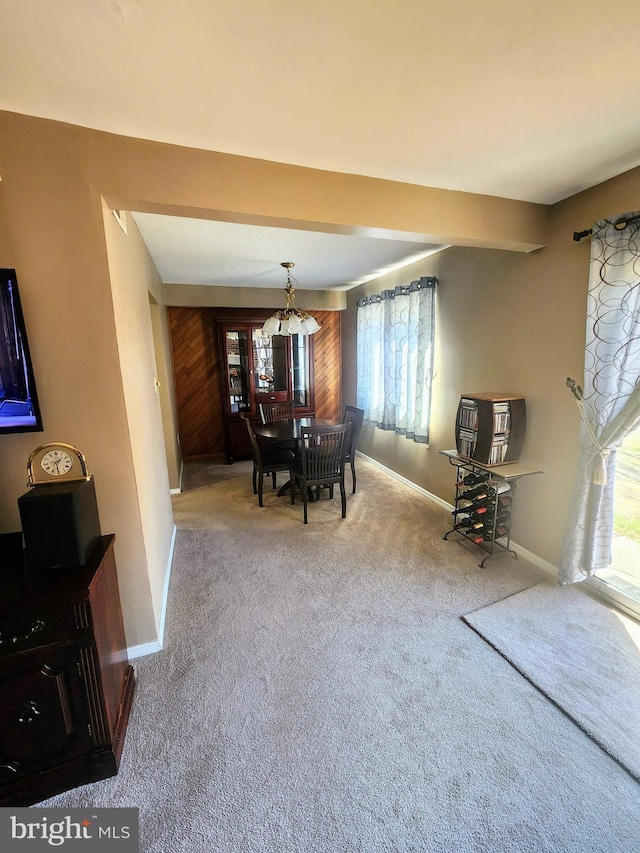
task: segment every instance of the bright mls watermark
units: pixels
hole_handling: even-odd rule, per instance
[[[35,806],[30,808],[0,807],[0,849],[11,851],[40,851],[56,849],[76,851],[111,851],[115,853],[139,853],[139,813],[137,808],[39,808]]]

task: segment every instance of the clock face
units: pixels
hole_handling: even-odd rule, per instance
[[[89,474],[84,456],[80,450],[71,444],[60,441],[55,441],[43,444],[33,450],[29,457],[27,465],[28,486],[55,484],[92,479]]]
[[[48,474],[54,476],[61,476],[67,474],[73,466],[73,461],[70,455],[63,450],[59,449],[52,449],[43,455],[40,463],[43,470]]]

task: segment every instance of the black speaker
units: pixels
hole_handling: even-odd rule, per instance
[[[90,479],[56,484],[37,485],[18,499],[28,566],[33,570],[79,567],[86,564],[101,535],[94,480]]]
[[[0,534],[0,577],[16,574],[23,569],[23,539],[22,532],[7,533]]]

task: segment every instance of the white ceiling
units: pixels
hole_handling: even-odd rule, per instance
[[[603,4],[594,0],[393,0],[181,0],[0,0],[0,108],[117,133],[281,162],[550,204],[640,164],[640,18],[633,4]],[[371,255],[375,241],[329,234],[329,243],[312,245],[308,232],[291,232],[275,247],[275,234],[253,227],[214,223],[204,239],[202,223],[193,223],[196,233],[164,240],[167,253],[151,251],[166,280],[188,281],[187,275],[209,281],[210,243],[228,248],[214,257],[236,284],[263,282],[261,264],[281,273],[279,261],[294,260],[301,286],[312,279],[336,286],[335,267],[350,258],[353,265],[339,277],[343,285],[398,260],[399,244],[381,246]],[[152,242],[167,224],[146,220],[144,238]],[[196,257],[195,240],[204,240],[209,259]],[[232,244],[245,248],[234,265]],[[416,252],[416,244],[405,244],[408,255]],[[264,239],[274,240],[267,257]],[[352,249],[341,256],[344,240]],[[191,261],[180,268],[180,254]]]
[[[284,286],[288,276],[281,266],[282,262],[292,261],[295,265],[291,272],[300,290],[347,289],[440,249],[432,244],[322,233],[310,231],[191,219],[137,212],[133,215],[164,283],[172,283],[275,288]]]

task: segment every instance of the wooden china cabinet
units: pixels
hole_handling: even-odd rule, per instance
[[[221,359],[221,375],[226,458],[228,462],[251,456],[245,425],[239,415],[243,414],[255,423],[259,420],[259,403],[264,402],[280,402],[293,401],[295,414],[300,417],[313,414],[315,405],[313,358],[313,336],[303,335],[282,336],[262,333],[263,319],[252,321],[226,321],[221,319],[218,323],[219,351]]]

